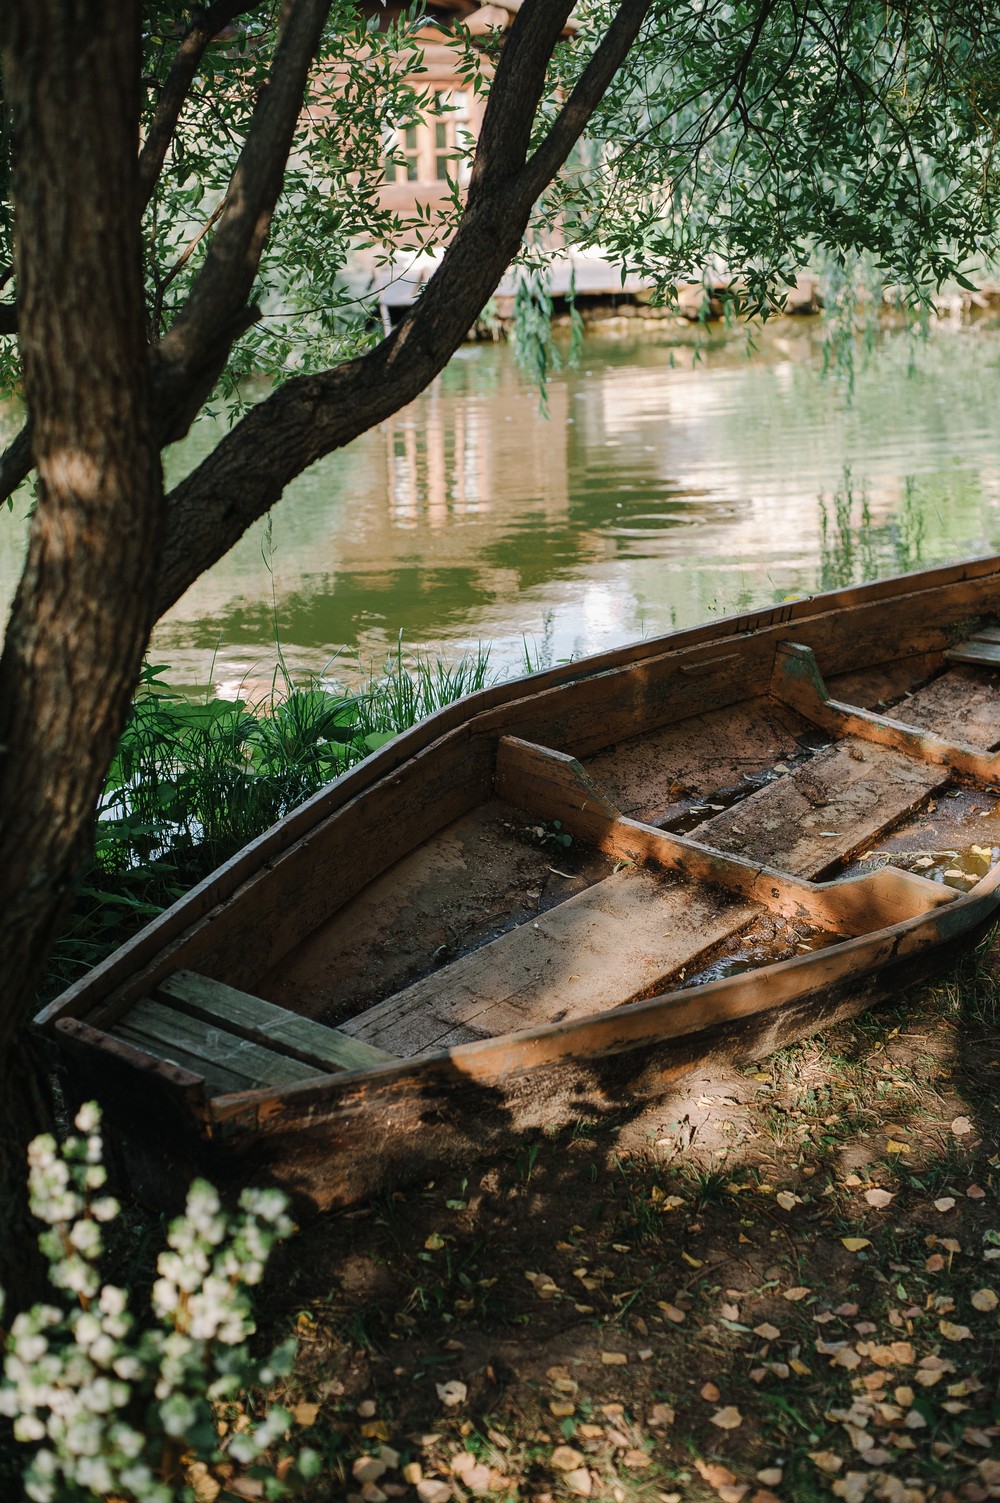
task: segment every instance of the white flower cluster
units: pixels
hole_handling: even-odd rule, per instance
[[[100,1192],[105,1186],[99,1108],[90,1102],[75,1117],[76,1132],[59,1149],[51,1136],[36,1137],[28,1150],[31,1211],[46,1227],[38,1239],[54,1286],[77,1297],[71,1310],[44,1303],[16,1316],[11,1326],[0,1381],[0,1413],[12,1418],[15,1437],[36,1447],[24,1473],[24,1491],[36,1503],[62,1503],[69,1498],[122,1498],[144,1503],[171,1503],[189,1495],[180,1458],[195,1454],[208,1462],[223,1458],[212,1406],[253,1384],[265,1384],[290,1369],[296,1345],[288,1342],[263,1365],[251,1358],[244,1343],[255,1328],[246,1287],[259,1283],[274,1244],[292,1232],[284,1197],[277,1191],[243,1191],[238,1217],[227,1214],[213,1186],[198,1180],[190,1188],[185,1213],[171,1224],[151,1296],[157,1324],[137,1333],[125,1289],[101,1282],[97,1265],[102,1252],[101,1224],[118,1216],[118,1203]],[[231,1436],[224,1457],[241,1465],[256,1459],[292,1426],[289,1411],[275,1406],[258,1425]],[[299,1474],[315,1471],[316,1457],[304,1451],[298,1457]]]

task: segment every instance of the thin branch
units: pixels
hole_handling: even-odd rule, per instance
[[[0,457],[0,504],[8,500],[17,488],[29,476],[34,464],[30,425],[27,422]]]
[[[158,324],[162,313],[164,295],[171,284],[186,266],[200,243],[218,221],[225,207],[225,197],[218,204],[198,231],[192,238],[171,267],[161,278],[157,277],[156,292],[152,313],[152,320]]]
[[[140,204],[144,209],[153,194],[184,105],[206,49],[215,37],[239,15],[258,9],[263,0],[216,0],[216,3],[198,11],[178,48],[153,114],[139,157]]]
[[[223,332],[245,310],[281,188],[308,77],[329,10],[330,0],[293,0],[267,83],[261,92],[242,152],[233,172],[219,224],[183,309],[157,348],[159,398],[170,408],[169,393],[181,389],[188,397],[193,385],[207,394],[205,383]],[[168,415],[175,438],[176,426]]]
[[[506,40],[492,81],[469,184],[468,203],[473,205],[485,182],[511,177],[522,168],[528,150],[535,112],[544,87],[547,68],[553,51],[565,28],[574,0],[528,0],[517,15]]]

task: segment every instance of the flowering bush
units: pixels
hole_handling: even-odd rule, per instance
[[[273,1469],[253,1466],[294,1425],[290,1411],[275,1405],[253,1426],[240,1411],[243,1428],[219,1422],[226,1408],[250,1387],[266,1386],[291,1369],[296,1343],[287,1342],[262,1363],[250,1355],[245,1342],[255,1329],[247,1288],[260,1282],[273,1245],[293,1230],[281,1192],[244,1190],[238,1216],[224,1212],[214,1187],[202,1180],[191,1185],[184,1214],[171,1224],[151,1294],[153,1324],[140,1329],[129,1310],[127,1290],[101,1281],[97,1266],[103,1250],[102,1225],[114,1220],[121,1208],[106,1192],[98,1107],[90,1102],[75,1117],[76,1133],[59,1148],[50,1134],[35,1139],[28,1150],[31,1212],[45,1225],[39,1241],[53,1287],[74,1298],[72,1304],[39,1304],[16,1316],[10,1328],[0,1383],[0,1413],[12,1419],[15,1439],[36,1446],[24,1474],[24,1492],[37,1503],[71,1503],[92,1497],[141,1503],[175,1503],[182,1498],[212,1503],[224,1481],[257,1470],[257,1494],[281,1497],[295,1480],[315,1474],[319,1464],[314,1452],[301,1450],[293,1467],[283,1466],[281,1481]]]

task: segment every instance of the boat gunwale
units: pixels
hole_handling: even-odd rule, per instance
[[[403,771],[407,762],[458,735],[476,735],[476,721],[502,708],[513,709],[557,690],[612,674],[623,674],[696,649],[777,630],[897,599],[912,598],[1000,574],[1000,554],[795,599],[748,614],[735,615],[614,649],[532,675],[491,686],[438,711],[320,790],[197,884],[128,941],[55,998],[34,1017],[34,1026],[49,1030],[63,1018],[85,1019],[88,1011],[173,944],[182,941],[184,933],[238,895],[240,888],[351,803]],[[951,910],[978,894],[986,878],[946,907]],[[922,914],[900,923],[924,923],[931,915]],[[498,734],[496,727],[483,727],[479,734]],[[794,965],[797,959],[774,963],[780,966]],[[458,1048],[483,1048],[480,1042]],[[871,935],[856,937],[866,943]]]

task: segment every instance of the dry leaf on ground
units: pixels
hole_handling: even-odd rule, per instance
[[[696,1457],[694,1462],[696,1469],[702,1477],[709,1485],[717,1490],[724,1486],[731,1486],[737,1483],[737,1477],[722,1464],[705,1462],[701,1457]]]

